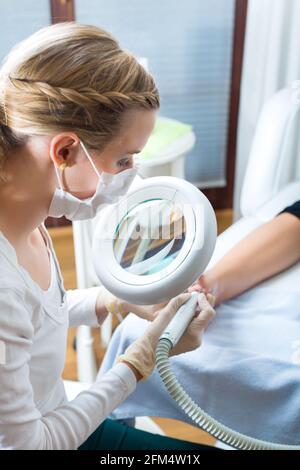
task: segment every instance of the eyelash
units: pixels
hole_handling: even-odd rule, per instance
[[[128,159],[125,159],[118,161],[118,166],[121,168],[127,167],[130,162],[130,159],[126,158]]]

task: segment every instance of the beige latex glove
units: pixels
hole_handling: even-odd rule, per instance
[[[182,336],[179,341],[171,351],[171,356],[176,355],[197,349],[201,346],[203,333],[206,329],[209,323],[216,313],[213,308],[215,301],[214,295],[209,294],[205,295],[204,293],[200,293],[198,297],[198,306],[196,310],[195,316],[192,320],[185,332]]]
[[[100,301],[104,306],[106,310],[117,317],[120,323],[122,321],[124,316],[126,316],[129,312],[134,314],[141,318],[151,321],[156,317],[160,309],[166,305],[166,303],[162,304],[150,305],[138,305],[129,303],[123,300],[116,297],[106,289],[102,286],[99,296]]]
[[[159,311],[153,322],[149,325],[144,334],[127,348],[124,354],[119,357],[118,362],[123,362],[131,364],[140,374],[142,380],[146,380],[151,374],[155,366],[155,352],[158,341],[161,335],[181,305],[182,305],[191,297],[191,293],[184,293],[174,298],[163,308]]]
[[[102,301],[107,311],[114,315],[115,315],[121,320],[123,316],[127,314],[130,310],[126,307],[126,302],[116,297],[106,289],[103,287],[100,294],[101,298]]]

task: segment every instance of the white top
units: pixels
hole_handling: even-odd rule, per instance
[[[41,289],[24,268],[18,264],[16,251],[0,231],[0,401],[0,449],[77,449],[110,413],[117,406],[134,390],[137,382],[133,373],[125,364],[117,364],[104,376],[70,402],[67,401],[61,376],[65,360],[68,327],[81,325],[98,326],[95,310],[95,303],[101,287],[65,291],[61,274],[51,239],[44,225],[39,227],[48,242],[48,247],[51,254],[51,284],[47,290]]]
[[[43,294],[44,300],[43,304],[47,310],[49,309],[51,310],[57,306],[62,305],[64,293],[61,289],[58,275],[55,262],[54,257],[52,253],[48,239],[48,237],[44,237],[43,230],[41,230],[42,235],[46,243],[48,253],[50,262],[51,277],[49,286],[47,290],[41,289],[41,291]]]

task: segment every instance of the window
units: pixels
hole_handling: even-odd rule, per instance
[[[17,0],[0,0],[1,17],[0,22],[1,37],[0,44],[0,63],[14,45],[39,29],[50,24],[51,24],[51,17],[49,0],[26,0],[26,4]]]
[[[194,149],[187,159],[185,168],[186,178],[201,187],[226,185],[226,148],[229,108],[231,76],[231,62],[235,4],[235,0],[209,0],[211,1],[187,0],[181,2],[154,0],[149,1],[129,0],[125,2],[118,0],[76,0],[76,21],[93,24],[108,30],[117,37],[122,46],[132,51],[137,57],[147,57],[150,70],[156,79],[161,95],[161,115],[177,119],[193,125],[197,140]]]

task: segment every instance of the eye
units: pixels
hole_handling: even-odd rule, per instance
[[[117,162],[117,166],[120,168],[127,168],[131,163],[131,159],[129,158],[124,158],[122,159]]]

